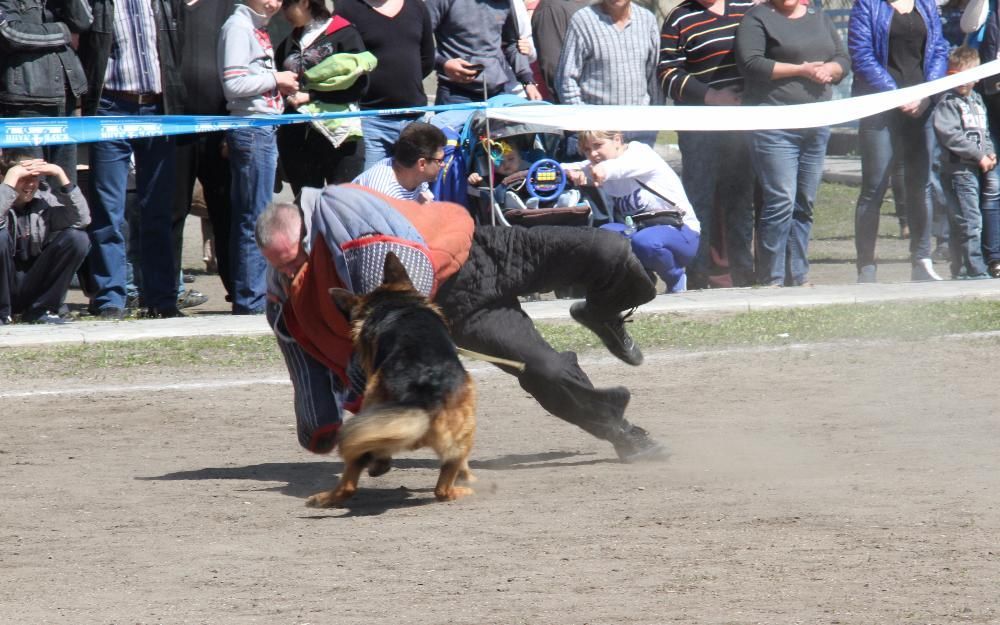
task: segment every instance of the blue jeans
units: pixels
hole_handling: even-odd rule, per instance
[[[809,269],[808,250],[816,195],[821,179],[830,129],[823,127],[805,129],[757,131],[751,134],[752,163],[762,190],[763,204],[758,228],[757,261],[758,281],[763,285],[799,286],[807,282]]]
[[[983,256],[983,215],[989,213],[996,214],[1000,203],[1000,179],[995,169],[985,173],[980,172],[978,166],[944,165],[942,181],[948,203],[950,230],[949,241],[952,277],[958,277],[963,274],[970,276],[986,274],[987,268]]]
[[[612,223],[600,227],[603,229],[618,232],[630,239],[633,252],[646,270],[654,273],[666,283],[668,292],[672,292],[685,272],[685,268],[692,260],[699,246],[699,234],[695,232],[685,225],[679,228],[668,225],[657,225],[639,229],[630,235],[626,234],[626,224]]]
[[[701,226],[702,235],[697,254],[689,267],[688,286],[700,288],[707,286],[711,260],[710,238],[716,220],[721,219],[725,227],[725,249],[734,286],[751,286],[754,280],[752,244],[754,223],[753,196],[753,171],[750,163],[747,134],[739,132],[716,132],[687,131],[677,133],[682,157],[682,183]]]
[[[260,314],[264,312],[266,293],[265,275],[267,264],[256,244],[254,232],[257,219],[272,199],[273,195],[277,161],[276,126],[233,129],[226,132],[229,154],[231,177],[231,204],[230,257],[232,281],[232,314]]]
[[[910,232],[910,245],[911,263],[931,256],[931,224],[932,204],[930,197],[931,156],[934,141],[929,109],[921,118],[912,118],[897,110],[891,110],[880,114],[862,119],[859,126],[859,139],[862,167],[862,184],[855,212],[855,240],[858,268],[875,264],[875,249],[878,233],[881,206],[892,168],[894,154],[901,159],[904,175],[904,200]]]
[[[176,307],[176,289],[177,261],[174,257],[171,230],[175,183],[175,143],[171,137],[152,137],[128,140],[109,140],[92,144],[90,149],[91,223],[88,230],[93,243],[87,261],[96,289],[92,307],[98,310],[110,307],[124,308],[126,293],[126,258],[123,226],[125,219],[126,192],[130,159],[134,153],[136,170],[136,191],[140,223],[130,225],[138,228],[142,252],[140,262],[144,304],[150,308],[165,309]],[[162,115],[162,106],[158,104],[140,104],[101,97],[97,116],[132,115]]]
[[[421,118],[379,117],[362,117],[362,130],[365,153],[364,170],[368,169],[378,162],[389,156],[392,147],[398,139],[401,132],[405,127],[414,121],[418,121]]]

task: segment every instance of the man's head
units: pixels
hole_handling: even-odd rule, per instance
[[[966,46],[962,46],[953,49],[949,54],[948,63],[948,73],[953,74],[973,68],[980,64],[979,52]],[[956,92],[963,96],[967,96],[973,89],[975,82],[969,82],[955,88]]]
[[[268,206],[257,220],[255,231],[256,242],[267,262],[278,272],[293,279],[308,258],[302,241],[304,234],[301,212],[296,205],[289,203],[275,203]]]
[[[422,182],[431,182],[436,179],[444,162],[444,150],[447,140],[443,132],[435,126],[421,122],[413,122],[404,128],[393,148],[393,160],[395,164],[417,175]]]

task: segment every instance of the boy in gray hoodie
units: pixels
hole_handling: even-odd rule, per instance
[[[230,269],[233,314],[260,314],[264,313],[266,263],[254,242],[254,229],[257,218],[272,199],[277,157],[276,126],[235,128],[226,132],[232,182],[231,194]],[[281,0],[246,0],[245,5],[238,5],[221,29],[218,52],[219,70],[228,109],[232,115],[252,116],[281,114],[284,110],[284,97],[294,94],[298,89],[297,77],[291,71],[276,71],[273,49],[265,27],[269,20],[281,7]]]
[[[951,275],[953,279],[979,279],[1000,276],[1000,179],[996,171],[997,160],[996,151],[989,131],[986,109],[980,95],[973,90],[974,83],[966,83],[945,94],[937,104],[933,113],[933,124],[941,149],[941,181],[947,197],[950,228]],[[949,57],[949,73],[956,73],[979,65],[978,52],[966,47],[953,49]]]

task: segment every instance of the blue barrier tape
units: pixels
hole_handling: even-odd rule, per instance
[[[83,143],[209,132],[239,128],[271,126],[340,118],[412,115],[424,113],[458,110],[477,110],[486,108],[487,104],[481,102],[393,109],[384,109],[310,115],[298,114],[247,117],[233,116],[190,116],[186,115],[63,117],[0,118],[0,148],[31,147],[50,145]]]

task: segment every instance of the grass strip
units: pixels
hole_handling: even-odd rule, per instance
[[[965,300],[954,302],[938,302],[838,305],[715,315],[711,317],[674,314],[638,315],[628,328],[643,349],[678,349],[687,350],[720,349],[732,346],[761,346],[857,339],[879,339],[916,341],[935,336],[1000,330],[1000,301],[982,300]],[[0,366],[6,371],[35,376],[52,375],[82,377],[99,370],[186,369],[257,369],[281,365],[282,361],[273,336],[248,337],[205,337],[0,349]],[[587,329],[570,322],[539,322],[539,331],[559,350],[603,350],[600,342]]]

